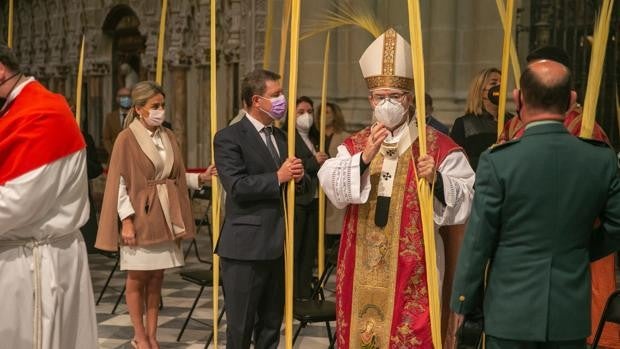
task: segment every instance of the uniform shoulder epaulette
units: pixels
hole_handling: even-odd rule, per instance
[[[520,139],[514,139],[509,141],[497,144],[494,144],[489,148],[491,153],[499,150],[504,149],[511,145],[518,143]]]
[[[585,142],[601,147],[605,147],[609,148],[610,146],[609,144],[603,141],[596,139],[581,137],[576,137],[579,139]]]

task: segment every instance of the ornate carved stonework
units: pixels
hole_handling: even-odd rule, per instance
[[[32,6],[25,5],[25,2],[18,2],[15,22],[14,35],[14,46],[22,65],[22,69],[27,72],[30,72],[31,66],[33,62],[33,41],[31,40],[32,36]],[[18,28],[21,30],[16,30]]]
[[[33,17],[32,19],[34,23],[24,23],[27,25],[31,25],[33,27],[34,31],[32,38],[27,38],[33,42],[33,51],[32,68],[34,74],[46,76],[46,68],[49,64],[48,57],[48,47],[57,44],[49,39],[48,35],[49,31],[48,26],[48,13],[44,0],[35,0],[33,3]]]
[[[50,16],[49,47],[50,52],[49,59],[50,65],[58,65],[62,64],[63,60],[67,53],[65,50],[65,39],[67,36],[65,25],[65,19],[66,21],[64,2],[56,0],[49,2]]]
[[[227,28],[227,30],[219,36],[222,38],[218,41],[218,47],[223,47],[223,55],[227,63],[236,63],[240,62],[241,50],[244,45],[242,38],[247,29],[244,29],[250,26],[249,20],[250,16],[249,11],[245,6],[251,6],[254,0],[245,1],[231,0],[224,1],[223,15],[221,16],[224,22],[223,27]]]
[[[210,17],[209,13],[210,9],[210,5],[209,0],[196,0],[194,6],[194,17],[191,27],[191,31],[193,34],[193,47],[189,48],[193,57],[193,63],[199,67],[203,67],[209,63],[208,53],[210,42],[209,43],[210,29]]]
[[[167,20],[166,43],[167,48],[165,61],[170,65],[177,67],[188,67],[191,63],[191,49],[192,43],[190,30],[190,22],[192,18],[192,13],[191,9],[195,7],[191,5],[189,0],[178,0],[171,3]]]

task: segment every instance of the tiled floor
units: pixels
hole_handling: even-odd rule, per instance
[[[191,320],[180,342],[176,342],[177,336],[185,320],[193,302],[199,290],[198,286],[184,280],[179,276],[180,268],[166,271],[162,294],[164,306],[160,313],[158,336],[162,348],[204,348],[206,339],[210,334],[210,327]],[[129,342],[133,335],[133,332],[125,304],[123,299],[114,315],[110,313],[124,284],[124,273],[117,270],[101,302],[97,307],[97,313],[99,328],[99,340],[100,348],[110,349],[115,348],[131,348]],[[91,254],[90,259],[90,266],[96,300],[114,264],[115,260],[99,254]],[[294,347],[299,348],[328,348],[328,341],[325,325],[316,324],[303,329]],[[212,324],[212,289],[206,287],[194,313],[192,317]],[[187,258],[186,268],[208,268],[209,265],[198,262],[193,251]],[[226,320],[224,316],[219,328],[219,348],[225,348],[225,336]],[[198,238],[201,254],[207,255],[209,241],[205,233]],[[284,331],[283,333],[279,348],[284,348]],[[326,296],[333,299],[333,292],[327,292]],[[329,288],[333,289],[333,276]],[[220,307],[224,299],[220,298]],[[294,331],[299,324],[295,323]],[[208,347],[213,349],[213,343]],[[336,325],[332,322],[332,329]]]

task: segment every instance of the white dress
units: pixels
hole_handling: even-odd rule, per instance
[[[175,241],[166,241],[161,243],[145,246],[127,246],[121,245],[120,250],[120,270],[159,270],[184,266],[184,257],[180,247]],[[125,181],[121,175],[119,188],[118,209],[119,218],[122,220],[135,213],[127,193]],[[154,134],[149,131],[160,156],[165,160],[168,155],[164,146],[159,131]],[[186,177],[189,189],[199,189],[198,174],[187,173]]]

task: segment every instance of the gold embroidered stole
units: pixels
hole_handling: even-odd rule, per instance
[[[399,156],[391,199],[390,214],[386,226],[382,228],[376,226],[374,221],[377,198],[377,190],[384,158],[381,154],[377,155],[370,165],[371,187],[371,192],[367,203],[359,206],[359,213],[357,227],[355,264],[353,279],[350,338],[350,348],[387,348],[389,344],[394,310],[394,298],[396,283],[399,252],[399,239],[403,206],[403,201],[409,165],[412,159],[411,146]]]

